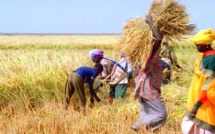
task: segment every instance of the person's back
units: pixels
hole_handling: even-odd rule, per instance
[[[96,71],[92,68],[85,66],[83,66],[79,68],[72,72],[78,73],[82,79],[86,82],[92,77],[95,78],[96,75],[97,77],[97,75]]]
[[[112,71],[114,64],[112,61],[107,58],[103,58],[100,63],[103,65],[104,69],[101,75],[102,79],[103,78],[109,77],[107,76],[110,75]]]
[[[120,84],[121,83],[123,83],[127,84],[129,82],[129,78],[132,72],[133,71],[132,66],[128,60],[127,61],[126,57],[121,57],[120,61],[119,62],[119,63],[127,74],[128,74],[128,77],[126,77],[122,80],[118,83]]]
[[[125,54],[122,54],[121,58],[119,62],[119,64],[127,74],[128,75],[117,84],[115,94],[115,98],[124,98],[126,95],[127,87],[128,89],[129,77],[130,73],[132,73],[132,67],[129,61],[126,59]]]

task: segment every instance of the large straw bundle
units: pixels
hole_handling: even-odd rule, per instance
[[[195,26],[191,24],[189,24],[190,20],[188,15],[185,11],[185,7],[175,0],[155,0],[152,4],[149,10],[150,13],[152,17],[154,24],[158,29],[162,35],[171,40],[176,40],[180,39],[182,35],[184,35],[188,34],[194,30]],[[152,33],[149,26],[145,21],[145,17],[142,18],[140,18],[130,19],[126,24],[125,23],[123,36],[118,48],[121,52],[125,52],[128,56],[131,62],[131,63],[136,64],[134,63],[140,62],[144,64],[148,56],[151,49]]]

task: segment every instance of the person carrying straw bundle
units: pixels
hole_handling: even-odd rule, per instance
[[[196,46],[197,50],[201,53],[198,58],[195,64],[194,74],[189,90],[188,98],[187,103],[187,108],[186,115],[182,122],[182,130],[183,134],[215,134],[215,50],[212,49],[211,45],[212,43],[215,39],[215,31],[211,29],[206,29],[208,30],[203,30],[197,33],[191,40]]]
[[[160,88],[162,81],[162,63],[159,57],[159,50],[161,46],[162,36],[157,29],[153,24],[152,19],[150,14],[146,15],[146,21],[150,26],[152,30],[154,39],[152,42],[152,49],[148,58],[146,62],[146,64],[145,68],[141,71],[139,75],[136,79],[137,82],[135,92],[135,96],[138,100],[140,103],[140,108],[141,108],[140,112],[140,116],[138,120],[133,124],[132,129],[137,130],[142,124],[146,126],[147,129],[151,129],[153,131],[157,129],[162,125],[164,124],[167,117],[167,113],[165,108],[164,103],[161,99],[160,94],[161,93]]]
[[[185,7],[181,5],[177,2],[173,0],[155,0],[152,4],[150,8],[148,13],[145,18],[140,18],[128,21],[128,22],[124,27],[124,32],[123,37],[119,45],[120,50],[126,53],[129,59],[133,65],[141,62],[141,68],[138,75],[135,79],[135,90],[134,95],[137,99],[140,104],[140,116],[134,124],[133,123],[132,129],[136,131],[141,127],[139,126],[145,126],[146,130],[154,131],[158,130],[165,122],[167,117],[167,112],[164,103],[161,98],[162,72],[162,62],[160,56],[161,43],[164,35],[168,40],[174,40],[181,39],[182,35],[187,34],[193,31],[196,26],[189,24],[189,18],[185,11]]]
[[[190,20],[188,14],[185,12],[186,8],[182,5],[181,5],[175,0],[155,0],[152,4],[149,10],[153,20],[154,24],[158,29],[161,33],[162,32],[166,39],[173,42],[173,44],[178,44],[174,42],[176,42],[180,40],[183,36],[189,34],[195,29],[195,25],[191,24],[190,25]],[[152,49],[151,43],[153,38],[151,34],[148,34],[152,31],[151,30],[146,22],[144,17],[140,18],[133,18],[129,19],[127,23],[124,25],[123,34],[121,39],[117,47],[119,52],[124,52],[129,58],[129,60],[132,64],[134,66],[139,63],[140,63],[144,66],[149,54],[151,49]]]

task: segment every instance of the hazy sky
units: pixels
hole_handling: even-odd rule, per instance
[[[134,17],[144,17],[149,7],[153,0],[0,0],[0,33],[122,33],[123,25],[129,18]],[[215,29],[215,0],[181,0],[181,3],[187,7],[187,12],[191,17],[192,23],[197,24],[197,30],[211,28]]]

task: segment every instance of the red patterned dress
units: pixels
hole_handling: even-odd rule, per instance
[[[147,128],[152,130],[153,131],[155,130],[165,123],[167,116],[167,114],[164,103],[161,99],[161,93],[160,89],[162,82],[162,62],[159,56],[159,51],[158,51],[153,55],[155,56],[150,56],[151,58],[147,60],[145,68],[139,72],[139,75],[135,78],[136,88],[134,94],[134,95],[138,100],[140,104],[140,116],[137,121],[133,124],[132,128],[134,129],[138,129],[141,125],[143,125]],[[154,43],[159,43],[155,41]]]

